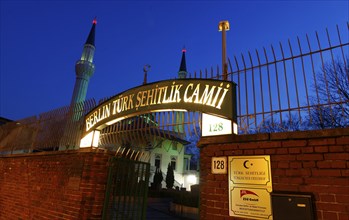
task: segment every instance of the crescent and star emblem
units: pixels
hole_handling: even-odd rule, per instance
[[[245,160],[243,164],[243,166],[247,169],[248,169],[252,166],[254,165],[248,161],[250,160]]]

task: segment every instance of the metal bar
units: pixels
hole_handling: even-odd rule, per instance
[[[330,96],[328,87],[328,83],[326,74],[324,60],[323,61],[323,56],[322,52],[321,45],[318,35],[317,31],[316,33],[316,37],[318,45],[320,52],[319,52],[320,54],[322,66],[322,70],[324,77],[325,84],[327,97],[329,99],[326,101],[330,102]],[[334,121],[334,119],[332,110],[332,106],[330,106],[330,116],[332,120],[333,123]]]
[[[252,71],[252,87],[253,101],[254,113],[256,113],[256,101],[255,86],[254,70],[255,69],[250,70]],[[251,57],[250,51],[248,51],[249,59],[250,57],[250,62],[251,66],[253,66],[252,55]],[[254,114],[254,119],[255,129],[257,126],[257,119]]]
[[[264,101],[263,86],[262,72],[260,62],[260,58],[258,52],[258,50],[255,50],[257,58],[259,68],[260,84],[260,88],[261,100],[262,114],[263,112],[262,117],[262,121],[266,120],[265,119],[264,110]]]
[[[268,82],[269,98],[270,110],[271,112],[273,111],[272,96],[270,79],[270,75],[269,64],[267,67]],[[279,95],[279,91],[278,80],[277,67],[275,62],[276,79],[278,91],[278,95]],[[266,61],[267,62],[268,62],[268,58],[267,53],[265,48],[263,47],[264,54]],[[273,51],[274,61],[275,59],[275,55],[274,50],[272,45],[271,44],[272,53]],[[271,116],[272,126],[274,123],[274,118],[272,114]]]
[[[137,186],[136,182],[138,182],[138,172],[136,175],[135,171],[137,164],[135,161],[129,161],[130,175],[131,184],[129,186],[129,212],[128,216],[132,218],[129,219],[134,219],[133,217],[135,212],[136,212],[137,207],[134,204],[137,194],[136,195],[136,190]]]
[[[228,63],[230,70],[227,74],[227,80],[229,80],[229,75],[230,77],[230,81],[233,81],[233,77],[232,72],[233,70],[232,65],[229,57],[228,59]]]
[[[302,55],[301,57],[302,71],[304,83],[306,95],[307,104],[308,108],[308,114],[310,121],[310,125],[312,122],[312,118],[310,112],[310,107],[308,91],[307,81],[306,77],[304,63],[304,59]],[[301,55],[303,54],[301,45],[298,35],[297,38],[299,50]]]
[[[333,70],[335,77],[335,79],[336,83],[335,88],[337,88],[337,92],[339,96],[341,102],[342,98],[340,95],[339,83],[337,70],[336,67],[335,61],[333,53],[333,50],[330,50],[331,58],[332,60]],[[326,32],[329,45],[331,48],[331,42],[330,38],[327,27],[326,29]],[[329,82],[332,84],[332,81]]]
[[[190,126],[188,126],[188,130],[189,136],[192,136],[192,132],[190,128]],[[191,121],[191,117],[190,116],[191,112],[188,112],[188,121],[190,122]]]
[[[108,174],[106,186],[106,190],[104,202],[103,207],[102,215],[102,219],[104,220],[108,219],[107,216],[109,204],[109,202],[111,187],[110,187],[112,180],[112,166],[109,164],[111,163],[113,158],[109,158],[108,163],[109,165],[108,170]]]
[[[147,203],[148,187],[144,187],[144,191],[143,195],[144,193],[143,200],[142,217],[141,219],[145,220],[146,216]],[[146,170],[145,183],[148,183],[149,181],[150,168],[150,164],[147,164],[146,166]]]
[[[296,97],[298,109],[300,107],[299,98],[297,82],[297,80],[295,66],[294,59],[292,59],[292,66],[294,81],[295,88],[296,92]],[[291,55],[293,58],[293,52],[292,47],[289,39],[288,42],[288,43]],[[297,119],[301,122],[302,122],[301,113],[300,115],[300,110],[298,110],[298,115],[299,119]],[[289,119],[292,121],[292,118]]]
[[[219,71],[219,66],[217,64],[217,73],[216,76],[218,80],[220,78]]]
[[[348,83],[349,81],[349,69],[348,71],[346,60],[343,49],[343,46],[340,47],[341,51],[344,64],[344,68],[348,78]],[[340,32],[338,26],[339,25],[336,25],[338,38],[339,40],[340,45],[342,45],[342,42]],[[347,23],[348,25],[348,29],[349,27],[349,23]]]
[[[229,75],[231,75],[231,77],[230,81],[233,81],[232,73],[233,71],[232,65],[230,59],[231,58],[228,58],[228,62],[230,69],[230,70],[228,74]]]
[[[336,85],[335,86],[332,79],[329,79],[329,81],[331,88],[329,89],[336,89],[339,97],[339,101],[342,101],[342,99],[339,82],[338,77],[338,73],[336,68],[336,64],[333,53],[333,50],[330,50],[331,57],[332,61],[333,70],[329,70],[329,74],[331,74],[331,78],[332,78],[334,73],[335,77],[335,81]],[[327,27],[326,29],[326,32],[329,45],[331,48],[331,42],[330,38]],[[340,108],[342,109],[342,115],[344,112],[344,108]],[[330,97],[335,100],[337,98],[335,97]],[[334,122],[337,122],[337,119],[336,121],[334,117]],[[331,96],[333,96],[332,93],[331,91]]]
[[[199,137],[199,133],[196,128],[195,123],[196,125],[195,121],[195,117],[196,119],[195,114],[196,113],[192,113],[194,114],[193,119],[193,123],[194,127],[193,125],[195,135],[198,137]]]
[[[315,88],[315,89],[317,100],[318,106],[320,103],[320,99],[318,89],[317,79],[315,70],[313,57],[313,53],[310,53],[310,57],[312,68],[313,77]],[[306,37],[308,45],[308,48],[310,52],[312,51],[310,43],[308,36],[307,34]],[[323,121],[322,114],[321,110],[319,113],[320,120],[321,124]]]
[[[246,101],[245,99],[246,103],[245,102],[246,109],[246,114],[249,114],[248,100],[248,96],[247,81],[247,75],[245,62],[243,54],[241,54],[242,59],[244,67],[244,74],[245,90],[245,97]],[[249,118],[246,119],[248,126],[249,124]]]
[[[288,109],[290,109],[290,103],[289,90],[288,85],[287,72],[286,61],[284,57],[284,53],[283,48],[281,42],[279,44],[281,52],[283,59],[284,75],[285,79],[286,93],[287,97]],[[289,111],[289,121],[291,118],[291,111]]]
[[[238,79],[238,85],[237,83],[238,91],[238,115],[241,115],[242,114],[241,105],[241,93],[240,88],[241,88],[240,84],[241,86],[240,81],[240,75],[239,71],[240,73],[239,67],[236,56],[234,56],[234,58],[237,68],[239,72],[237,73]],[[240,119],[240,123],[238,124],[242,124],[241,118]]]

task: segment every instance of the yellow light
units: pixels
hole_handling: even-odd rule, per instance
[[[194,175],[188,175],[187,178],[188,183],[191,184],[196,184],[197,182],[197,177]]]
[[[98,147],[99,140],[100,132],[99,130],[95,130],[94,133],[92,142],[92,146],[94,147]]]
[[[238,127],[237,123],[233,123],[233,133],[237,135],[238,133]]]
[[[99,130],[94,130],[90,132],[87,135],[81,139],[80,144],[80,148],[91,147],[98,147],[100,132]]]
[[[121,117],[107,122],[105,123],[107,126],[117,123],[117,122],[122,120],[126,118],[127,117]]]

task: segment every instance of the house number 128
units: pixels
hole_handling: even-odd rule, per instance
[[[214,163],[214,168],[217,169],[224,169],[225,165],[225,161],[223,160],[215,160]]]
[[[226,174],[227,172],[227,158],[225,157],[212,157],[212,163],[211,170],[213,174]]]
[[[219,122],[221,123],[210,124],[209,127],[209,132],[213,132],[222,131],[223,129],[223,123]]]

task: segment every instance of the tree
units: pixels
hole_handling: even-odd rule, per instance
[[[191,155],[190,166],[190,170],[197,170],[200,168],[198,167],[200,156],[200,152],[198,146],[197,148],[197,143],[199,138],[197,134],[193,131],[187,140],[191,143],[185,146],[185,154],[189,154]],[[198,131],[201,129],[198,127],[195,129]]]
[[[168,165],[166,177],[166,185],[167,189],[172,189],[174,185],[174,171],[172,165],[171,167],[171,163],[168,164]]]
[[[275,119],[273,122],[270,118],[262,122],[256,129],[257,130],[253,130],[249,133],[267,133],[286,132],[290,132],[295,131],[306,130],[306,129],[308,122],[306,121],[296,113],[288,113],[290,114],[286,114],[285,120],[282,120],[282,123]]]
[[[345,127],[349,126],[349,59],[347,58],[342,61],[337,60],[330,63],[326,63],[320,71],[316,75],[316,80],[314,83],[314,88],[315,96],[313,96],[311,102],[314,107],[312,109],[308,119],[311,126],[315,129],[333,128],[340,127]]]
[[[161,189],[161,185],[163,180],[162,171],[158,168],[157,167],[154,175],[153,184],[153,188],[156,189]]]

